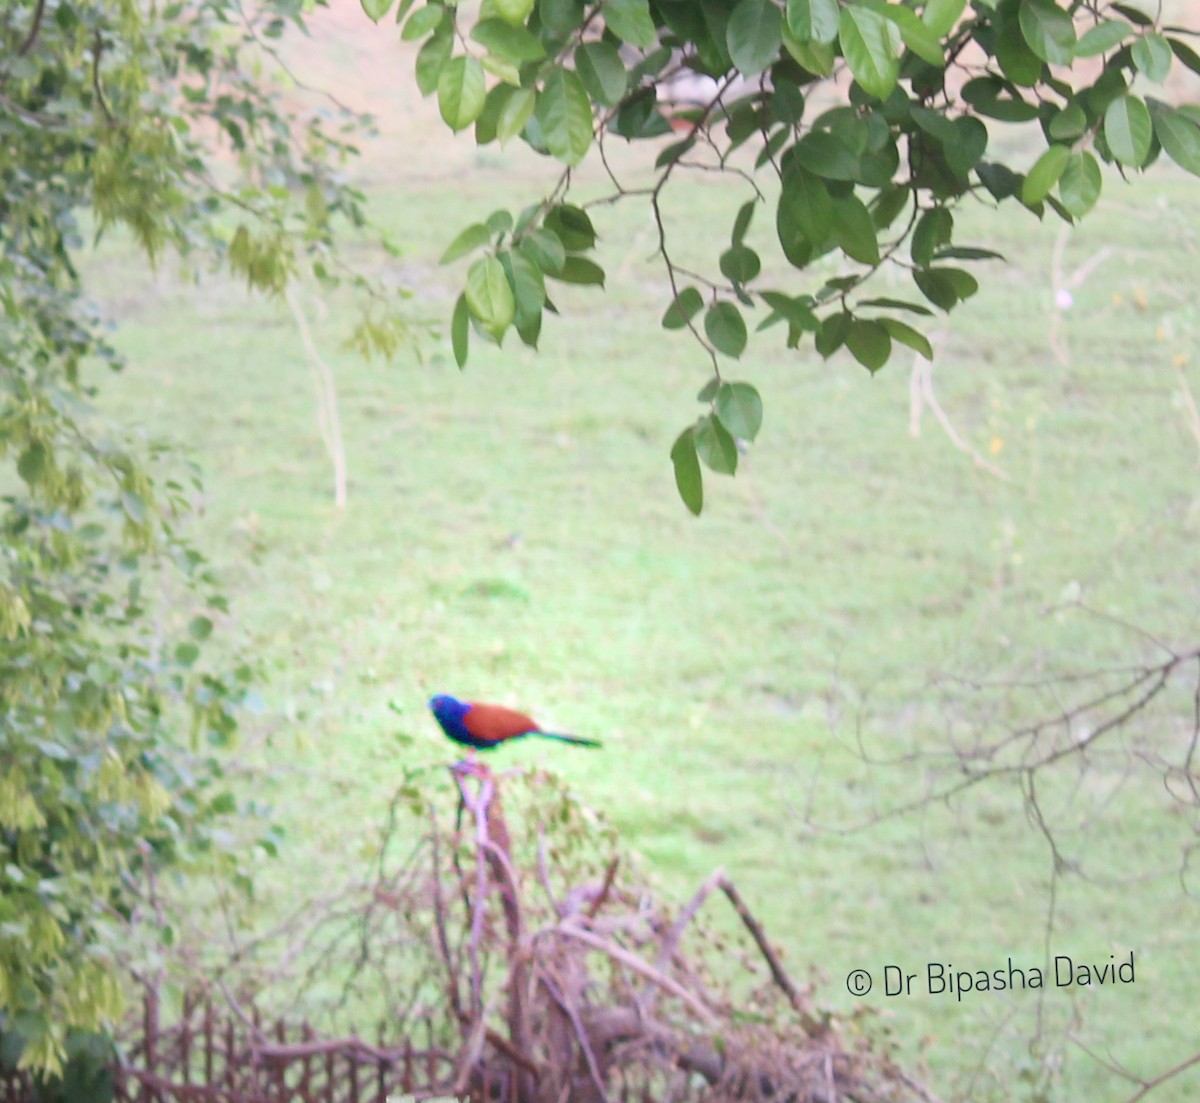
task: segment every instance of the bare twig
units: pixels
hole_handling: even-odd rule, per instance
[[[17,50],[17,57],[24,57],[29,53],[38,38],[41,28],[45,10],[46,0],[37,0],[31,24],[28,33]]]
[[[344,512],[347,504],[347,465],[341,427],[337,391],[333,373],[319,351],[293,285],[289,284],[286,290],[285,297],[294,318],[308,358],[317,398],[317,423],[324,445],[333,465],[334,472],[335,506],[339,512]]]
[[[910,381],[910,435],[916,438],[920,433],[920,420],[923,405],[928,405],[954,447],[971,458],[976,466],[999,479],[1009,481],[1009,475],[1001,468],[989,461],[960,435],[940,404],[933,389],[932,364],[919,353],[915,356]]]

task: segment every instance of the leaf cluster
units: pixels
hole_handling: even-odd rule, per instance
[[[251,14],[233,0],[181,0],[163,5],[115,4],[93,0],[14,0],[0,12],[0,1035],[3,1060],[53,1077],[78,1045],[108,1029],[121,1012],[124,977],[153,963],[154,948],[173,939],[172,917],[156,903],[154,885],[167,871],[220,870],[224,882],[250,887],[227,826],[230,815],[248,810],[225,785],[226,750],[238,740],[238,711],[259,674],[211,640],[228,612],[221,585],[184,531],[201,489],[194,473],[159,446],[135,441],[104,421],[92,404],[97,375],[122,366],[80,281],[74,258],[90,241],[120,230],[152,265],[168,251],[239,274],[254,288],[275,294],[302,271],[330,284],[345,280],[370,291],[365,280],[340,274],[335,248],[336,226],[363,224],[362,196],[344,183],[339,169],[367,121],[337,107],[301,118],[282,106],[262,65],[281,66],[274,44],[288,25],[302,22],[301,3],[273,0]],[[385,317],[371,322],[395,343]]]
[[[749,345],[748,311],[761,311],[756,332],[779,324],[789,349],[811,344],[824,359],[843,349],[871,373],[883,368],[898,344],[932,358],[920,320],[955,308],[979,289],[969,265],[998,255],[954,237],[954,208],[965,200],[1021,206],[1040,219],[1049,212],[1071,224],[1086,215],[1100,198],[1103,162],[1122,172],[1144,170],[1162,155],[1200,176],[1200,107],[1150,95],[1179,65],[1200,74],[1200,58],[1187,40],[1198,32],[1127,4],[1013,0],[484,0],[477,14],[442,0],[362,0],[375,21],[394,10],[404,38],[421,42],[416,78],[454,131],[472,127],[479,145],[518,139],[563,167],[551,195],[506,226],[501,213],[457,238],[446,259],[477,249],[451,328],[457,361],[464,364],[471,329],[498,343],[511,327],[530,346],[538,340],[547,278],[603,285],[604,270],[588,256],[597,236],[584,211],[567,203],[572,169],[614,137],[653,143],[654,185],[627,189],[609,170],[616,194],[647,197],[654,209],[669,295],[663,326],[688,330],[713,368],[714,381],[699,393],[710,410],[677,439],[671,451],[680,495],[695,513],[702,505],[700,466],[732,475],[749,423],[730,425],[726,363],[743,357]],[[692,170],[725,171],[732,185],[749,191],[712,273],[688,273],[674,262],[659,203],[672,178]],[[901,271],[912,293],[880,298],[868,292],[869,278],[885,266]],[[1010,127],[1026,127],[1040,149],[1028,165],[996,139]],[[565,214],[585,230],[569,246],[554,230]],[[767,228],[750,241],[750,223],[760,209]],[[743,406],[753,386],[732,382]]]

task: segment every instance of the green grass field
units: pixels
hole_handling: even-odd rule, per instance
[[[288,308],[221,282],[130,278],[125,250],[109,244],[90,262],[89,279],[116,318],[130,370],[103,383],[102,401],[120,420],[191,450],[207,480],[191,530],[223,570],[235,600],[225,637],[259,654],[272,675],[247,734],[269,738],[273,801],[289,843],[268,880],[298,899],[356,861],[405,765],[452,759],[423,702],[439,690],[524,706],[550,724],[604,739],[602,754],[545,744],[508,748],[502,762],[551,764],[618,826],[668,891],[680,898],[716,866],[725,866],[822,1003],[848,1010],[847,971],[869,968],[878,988],[868,997],[943,1098],[1031,1099],[1029,1039],[1042,1012],[1049,1031],[1077,1015],[1076,1035],[1096,1053],[1150,1078],[1195,1049],[1198,908],[1175,874],[1190,831],[1153,770],[1131,754],[1100,758],[1079,792],[1073,775],[1047,797],[1064,826],[1095,813],[1065,844],[1081,869],[1060,879],[1050,952],[1101,962],[1136,951],[1137,983],[1100,989],[887,998],[878,989],[887,962],[917,973],[930,961],[970,970],[1043,962],[1051,858],[1013,787],[998,787],[859,830],[845,831],[924,791],[925,765],[865,766],[856,731],[874,755],[943,750],[955,710],[926,687],[934,674],[1082,668],[1154,655],[1146,641],[1095,617],[1047,610],[1078,590],[1089,605],[1182,645],[1196,638],[1199,441],[1192,435],[1183,380],[1200,391],[1196,273],[1200,196],[1194,181],[1165,168],[1127,187],[1113,176],[1098,210],[1065,244],[1065,277],[1109,247],[1061,318],[1070,351],[1061,364],[1050,347],[1056,226],[1019,211],[964,210],[956,239],[1001,249],[1009,262],[981,265],[982,293],[937,326],[936,397],[961,438],[1008,477],[988,473],[949,440],[927,403],[912,434],[910,354],[872,378],[844,353],[823,363],[808,344],[789,354],[778,330],[764,334],[730,375],[755,382],[767,403],[764,430],[735,481],[710,477],[704,518],[693,520],[677,500],[667,453],[708,374],[698,349],[657,325],[666,300],[648,213],[634,202],[596,212],[609,291],[563,290],[539,352],[475,345],[465,374],[431,338],[393,364],[365,363],[340,350],[348,304],[335,300],[316,334],[336,376],[349,475],[349,509],[337,515],[305,351]],[[419,158],[379,146],[365,164],[375,215],[407,248],[388,275],[416,292],[414,314],[444,322],[463,271],[435,263],[458,226],[503,205],[518,208],[538,195],[540,165],[519,153],[428,145],[433,107],[408,105]],[[671,204],[683,256],[714,268],[724,237],[706,237],[746,197],[707,178],[680,187]],[[1063,1101],[1122,1099],[1134,1089],[1069,1044],[1048,1096]],[[1165,754],[1185,746],[1185,693],[1134,733]],[[965,702],[994,734],[1032,715]],[[1195,1099],[1200,1077],[1193,1069],[1152,1098]],[[580,195],[600,195],[603,181],[584,174]],[[763,216],[750,237],[765,244],[773,231]]]

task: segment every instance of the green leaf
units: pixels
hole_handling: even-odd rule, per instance
[[[583,285],[598,285],[602,287],[605,281],[605,274],[603,268],[597,263],[586,258],[575,255],[568,255],[560,272],[556,273],[548,273],[561,282]]]
[[[496,121],[496,137],[502,146],[522,132],[534,111],[537,99],[534,89],[519,88],[512,90],[503,103]]]
[[[1162,83],[1169,73],[1173,58],[1171,46],[1164,37],[1156,33],[1148,33],[1134,41],[1131,50],[1132,59],[1138,70],[1148,79],[1155,83]]]
[[[995,199],[1000,200],[1019,194],[1021,183],[1021,177],[1006,166],[998,163],[983,162],[977,166],[976,171],[978,177]]]
[[[1104,138],[1114,158],[1121,164],[1138,168],[1145,163],[1150,151],[1152,132],[1152,122],[1145,104],[1137,97],[1127,94],[1113,100],[1105,113],[1103,128]]]
[[[199,657],[200,651],[199,647],[195,643],[189,642],[184,642],[177,645],[174,650],[174,656],[176,663],[185,667],[189,667],[193,665]]]
[[[1172,38],[1168,40],[1173,52],[1183,65],[1195,74],[1200,75],[1200,55],[1184,42],[1176,38]]]
[[[654,161],[656,169],[675,162],[695,146],[697,140],[695,134],[689,134],[687,137],[662,149]]]
[[[719,352],[734,358],[739,358],[747,345],[747,329],[739,309],[734,303],[723,301],[711,305],[706,312],[704,322],[705,331],[711,343]]]
[[[514,294],[515,304],[514,323],[519,326],[527,325],[540,314],[546,299],[546,295],[543,275],[540,269],[519,252],[506,252],[499,257],[505,270]]]
[[[499,237],[513,230],[514,222],[512,215],[508,210],[502,208],[494,211],[487,218],[486,225],[493,236]]]
[[[696,451],[702,462],[712,470],[720,474],[733,475],[736,471],[738,456],[737,445],[727,430],[715,416],[709,415],[700,419],[694,429],[694,442]]]
[[[670,455],[673,465],[676,485],[682,501],[692,514],[697,516],[701,513],[703,502],[703,491],[702,476],[695,442],[694,427],[689,427],[682,432],[673,445]]]
[[[1154,103],[1151,111],[1155,133],[1164,150],[1171,159],[1182,168],[1195,175],[1200,175],[1200,126],[1179,111],[1165,105]]]
[[[1030,169],[1022,185],[1021,199],[1028,207],[1041,202],[1052,190],[1058,182],[1065,168],[1071,152],[1068,146],[1057,144],[1048,147],[1041,155]]]
[[[1119,20],[1105,20],[1088,29],[1079,39],[1074,50],[1074,57],[1090,57],[1106,53],[1121,44],[1132,32],[1132,27],[1126,22]]]
[[[471,314],[488,334],[498,341],[515,317],[515,298],[499,258],[492,256],[477,260],[468,271],[465,295]]]
[[[722,274],[733,283],[743,285],[754,279],[761,270],[761,260],[755,251],[744,245],[738,244],[725,251],[720,257],[719,264]]]
[[[968,116],[962,116],[953,120],[953,138],[944,148],[944,153],[947,164],[955,175],[965,180],[971,170],[979,163],[987,149],[989,138],[987,127],[981,120]]]
[[[1092,86],[1081,93],[1090,115],[1095,116],[1102,115],[1114,100],[1127,92],[1128,84],[1122,68],[1116,65],[1110,64],[1103,71]]]
[[[942,146],[947,146],[953,143],[956,137],[953,120],[942,111],[913,104],[909,109],[909,114],[919,127],[938,141]]]
[[[455,362],[460,369],[465,367],[468,357],[469,329],[469,317],[470,313],[465,293],[460,293],[456,301],[451,322],[451,343]]]
[[[752,199],[743,204],[736,217],[731,236],[732,244],[737,245],[741,244],[749,228],[758,201]]]
[[[593,135],[591,102],[582,81],[577,74],[570,70],[555,68],[546,79],[542,90],[537,98],[536,115],[551,154],[566,165],[573,166],[580,163],[590,147]]]
[[[947,246],[936,249],[933,256],[934,260],[954,259],[965,260],[984,260],[995,259],[1004,260],[1004,255],[990,249],[967,246]]]
[[[884,326],[892,339],[914,350],[928,360],[933,361],[933,348],[927,337],[911,326],[901,320],[892,318],[879,318],[879,323]]]
[[[664,314],[661,324],[664,329],[675,330],[684,328],[703,306],[703,300],[699,291],[695,288],[690,286],[683,289]]]
[[[521,78],[518,66],[510,61],[495,54],[488,53],[479,59],[486,73],[496,76],[500,81],[515,88],[520,86]]]
[[[956,25],[966,6],[966,0],[928,0],[922,13],[922,20],[932,33],[939,38],[945,37]]]
[[[513,323],[522,342],[529,347],[536,349],[540,336],[543,314],[541,310],[524,319],[519,318]]]
[[[1082,218],[1093,208],[1101,193],[1102,179],[1100,167],[1094,156],[1088,151],[1072,152],[1059,179],[1059,193],[1064,206],[1073,217]]]
[[[746,77],[758,76],[776,60],[782,41],[782,15],[779,8],[769,0],[740,0],[730,16],[726,31],[726,43],[731,59],[738,70]]]
[[[38,482],[45,468],[48,456],[45,448],[40,442],[33,442],[20,455],[17,465],[17,471],[20,478],[32,487]]]
[[[625,95],[628,84],[628,72],[616,48],[607,42],[600,41],[583,44],[575,51],[575,63],[576,71],[592,99],[607,106],[615,106]]]
[[[1015,84],[1030,87],[1040,83],[1043,61],[1028,45],[1019,20],[1017,0],[1003,2],[996,8],[995,25],[995,57],[1004,75]]]
[[[228,791],[217,794],[210,802],[209,807],[214,814],[223,815],[227,815],[237,810],[237,799],[234,794]]]
[[[845,344],[855,359],[873,374],[882,368],[890,357],[892,345],[890,333],[880,321],[853,318],[846,333]]]
[[[647,49],[656,43],[657,36],[647,0],[604,0],[600,8],[606,25],[610,31],[625,42],[642,49]]]
[[[412,41],[422,38],[439,27],[446,16],[446,9],[439,3],[430,3],[414,12],[405,25],[401,33],[402,41]]]
[[[426,40],[419,51],[415,63],[416,82],[422,95],[429,95],[436,91],[441,72],[450,57],[453,47],[453,34],[440,32],[433,35]]]
[[[364,12],[373,22],[378,23],[387,13],[391,7],[394,0],[361,0],[361,5]]]
[[[821,327],[816,335],[815,344],[818,353],[827,359],[844,344],[851,324],[853,320],[852,315],[846,311],[842,311],[830,315],[822,320]]]
[[[496,127],[501,111],[515,90],[507,84],[498,84],[489,90],[485,98],[484,107],[476,121],[474,137],[477,145],[482,146],[496,140]]]
[[[1073,141],[1081,136],[1086,132],[1088,123],[1086,113],[1078,101],[1072,100],[1049,121],[1048,129],[1049,137],[1057,141]]]
[[[448,61],[441,70],[437,87],[439,110],[444,121],[456,132],[472,124],[482,111],[486,95],[484,68],[476,58],[456,57]]]
[[[889,297],[879,297],[859,301],[858,307],[872,306],[890,309],[900,309],[926,316],[931,316],[932,312],[924,305]]]
[[[1019,13],[1019,24],[1026,43],[1037,57],[1048,63],[1056,65],[1070,65],[1077,38],[1071,16],[1053,0],[1020,0]]]
[[[188,632],[196,641],[203,641],[207,639],[211,636],[213,629],[213,623],[208,617],[200,615],[192,618],[188,625]]]
[[[859,158],[838,136],[826,131],[811,131],[798,140],[790,151],[796,162],[816,175],[826,179],[848,181],[856,179],[860,165]]]
[[[865,92],[880,99],[886,99],[896,85],[899,74],[899,34],[894,24],[876,11],[864,7],[848,6],[841,10],[839,18],[839,34],[843,54],[854,78]]]
[[[788,53],[808,72],[818,76],[827,76],[832,73],[836,57],[834,46],[829,43],[814,41],[801,41],[792,34],[785,24],[783,31],[783,44]]]
[[[535,0],[491,0],[492,8],[501,19],[514,26],[524,24],[533,10]]]
[[[1138,26],[1144,27],[1153,25],[1154,20],[1144,12],[1132,5],[1121,3],[1114,3],[1110,6],[1116,11],[1123,15],[1134,24]]]
[[[877,229],[883,230],[891,226],[899,215],[908,208],[912,192],[906,187],[896,186],[880,190],[870,204],[872,219]]]
[[[761,291],[759,296],[772,308],[772,314],[756,327],[760,331],[781,320],[787,321],[790,327],[800,331],[817,332],[820,328],[820,322],[811,309],[812,297],[794,298],[783,293],[774,291]]]
[[[763,405],[757,390],[747,382],[723,382],[717,391],[715,399],[715,412],[721,423],[733,437],[747,441],[753,441],[760,431],[763,417]]]
[[[481,44],[489,51],[518,65],[544,58],[547,52],[541,42],[524,26],[515,26],[502,19],[485,19],[474,26],[469,37]]]
[[[839,11],[837,0],[787,0],[786,9],[787,26],[790,33],[801,44],[812,41],[823,44],[830,44],[837,38],[839,31]]]
[[[441,256],[439,263],[443,265],[450,263],[476,249],[490,244],[492,236],[487,226],[481,223],[475,223],[468,226],[457,235]]]
[[[879,10],[898,27],[902,41],[911,51],[934,68],[944,68],[946,59],[938,36],[932,32],[911,9],[896,3],[887,3]]]
[[[596,234],[589,216],[582,208],[569,204],[558,204],[548,212],[544,221],[544,227],[555,234],[568,252],[581,252],[593,247],[596,240]]]
[[[848,256],[865,264],[874,265],[880,261],[880,254],[876,229],[866,205],[854,195],[833,202],[833,232],[838,244]]]
[[[585,15],[585,5],[583,0],[537,0],[538,15],[543,28],[553,36],[567,36],[583,23]]]
[[[554,275],[562,271],[566,259],[566,254],[562,242],[556,234],[543,227],[528,232],[520,246],[522,252],[546,274]]]
[[[934,250],[950,241],[953,228],[953,217],[950,211],[943,207],[935,207],[923,213],[917,223],[910,244],[910,253],[914,263],[923,267],[927,266],[931,263]]]
[[[935,267],[926,269],[918,269],[913,274],[914,281],[926,298],[945,311],[951,310],[957,302],[972,296],[978,289],[978,282],[968,273],[959,269],[943,267]]]
[[[774,86],[768,101],[770,115],[773,120],[789,126],[796,126],[802,121],[806,105],[804,95],[798,84],[781,74],[774,78]]]

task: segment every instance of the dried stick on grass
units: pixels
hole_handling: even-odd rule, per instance
[[[774,980],[787,996],[792,1006],[800,1017],[802,1027],[808,1035],[816,1037],[827,1032],[827,1025],[814,1015],[811,1002],[793,983],[767,938],[761,925],[749,910],[733,883],[721,872],[718,883],[720,888],[732,905],[766,960]]]
[[[332,371],[321,355],[293,286],[290,283],[284,295],[294,318],[308,357],[317,398],[317,424],[334,469],[335,504],[338,512],[344,512],[347,504],[347,469],[344,445],[342,437],[336,387]]]
[[[940,404],[933,389],[932,364],[919,353],[915,356],[910,382],[910,435],[915,438],[920,434],[921,411],[924,405],[928,405],[954,447],[970,457],[976,466],[999,479],[1009,481],[1010,477],[1004,470],[989,461],[960,435]]]

